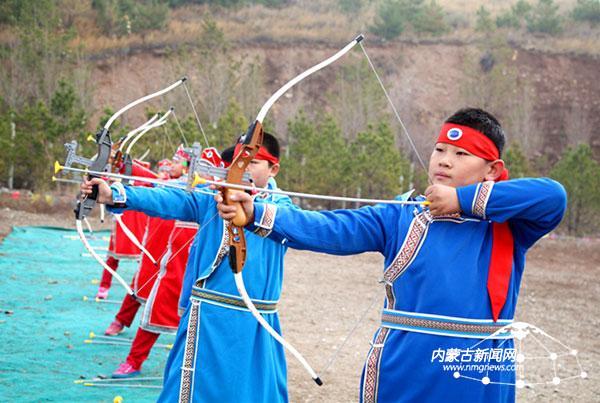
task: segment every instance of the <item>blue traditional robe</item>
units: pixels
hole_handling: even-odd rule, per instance
[[[223,220],[218,216],[215,203],[211,195],[196,192],[190,193],[177,189],[159,188],[154,189],[126,187],[126,208],[143,211],[146,215],[199,223],[199,230],[191,247],[179,304],[183,312],[174,344],[166,364],[163,389],[158,401],[165,402],[284,402],[288,401],[286,363],[283,348],[258,324],[239,297],[228,259],[228,233]],[[267,238],[261,229],[256,233],[245,230],[247,245],[247,258],[243,274],[248,293],[266,320],[277,332],[281,332],[276,306],[282,288],[284,254],[288,248],[281,243]],[[257,197],[258,204],[265,200],[278,206],[293,206],[288,197],[274,195],[263,198]],[[275,182],[271,181],[268,187],[275,187]]]
[[[375,333],[361,376],[360,397],[362,402],[440,402],[509,402],[515,399],[515,354],[512,338],[505,332],[493,333],[511,322],[514,315],[527,250],[540,238],[559,224],[566,208],[566,195],[561,185],[551,179],[517,179],[498,183],[487,182],[456,188],[462,214],[434,218],[425,207],[410,205],[375,205],[354,210],[306,211],[266,204],[255,204],[255,222],[248,228],[260,228],[270,232],[270,237],[293,248],[343,255],[374,251],[382,253],[386,259],[383,277],[385,299],[381,324]],[[492,242],[492,222],[509,222],[514,239],[514,257],[507,298],[497,323],[493,322],[487,284]],[[262,220],[266,214],[275,218],[266,223]]]

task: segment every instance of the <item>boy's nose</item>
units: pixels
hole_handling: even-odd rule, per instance
[[[438,162],[439,165],[445,167],[450,167],[451,165],[451,163],[448,157],[442,157]]]

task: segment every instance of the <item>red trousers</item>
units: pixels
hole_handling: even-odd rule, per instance
[[[130,327],[135,317],[137,312],[141,305],[141,303],[134,299],[131,295],[127,294],[124,298],[119,311],[115,317],[119,322],[127,327]]]
[[[100,287],[109,288],[111,287],[112,278],[112,274],[106,270],[103,270],[102,275],[102,277],[100,283]],[[107,265],[111,268],[116,271],[118,267],[119,263],[119,260],[111,256],[108,256],[106,262]]]
[[[147,358],[152,348],[159,336],[159,334],[157,333],[150,332],[139,327],[132,344],[127,360],[133,367],[139,370],[144,362]]]
[[[127,360],[134,368],[141,369],[142,364],[147,358],[152,348],[159,336],[159,334],[145,330],[140,327],[137,332],[132,344]],[[120,309],[116,316],[116,319],[125,326],[130,327],[141,304],[135,299],[131,295],[127,294],[124,298]]]

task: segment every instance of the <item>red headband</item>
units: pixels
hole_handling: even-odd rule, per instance
[[[267,161],[273,164],[278,164],[279,162],[279,158],[277,158],[270,153],[265,147],[261,146],[259,149],[257,153],[254,157],[254,159]],[[234,158],[238,155],[242,146],[242,145],[238,143],[235,148],[234,153]]]
[[[445,123],[442,127],[436,143],[447,143],[464,149],[474,155],[489,161],[493,161],[500,158],[499,151],[491,139],[479,131],[470,127],[451,123]],[[496,181],[507,180],[510,176],[506,167]]]
[[[191,155],[187,152],[183,146],[184,145],[179,145],[173,157],[173,161],[179,161],[177,162],[185,161],[190,162],[191,158]]]
[[[462,148],[476,156],[491,161],[498,159],[500,157],[498,149],[492,140],[477,130],[470,127],[451,123],[445,123],[442,127],[437,142],[440,143],[447,143]]]

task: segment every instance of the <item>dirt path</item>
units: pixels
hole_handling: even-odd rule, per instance
[[[368,350],[372,334],[377,327],[382,295],[378,282],[383,262],[382,257],[374,253],[348,257],[337,257],[291,250],[286,257],[286,280],[280,310],[284,335],[307,359],[318,371],[322,371],[328,360],[364,313],[365,317],[339,354],[335,362],[322,376],[325,386],[318,388],[294,359],[289,359],[289,384],[291,401],[298,402],[318,401],[335,402],[357,401],[358,386],[363,360]],[[531,250],[522,284],[517,320],[534,324],[580,352],[579,357],[590,378],[584,381],[566,381],[557,386],[546,386],[520,390],[518,395],[521,401],[576,401],[587,402],[600,400],[600,307],[600,239],[543,239]],[[42,215],[4,209],[0,211],[0,239],[9,233],[11,225],[45,225],[73,227],[72,215]],[[92,226],[99,229],[99,223],[94,219]]]

